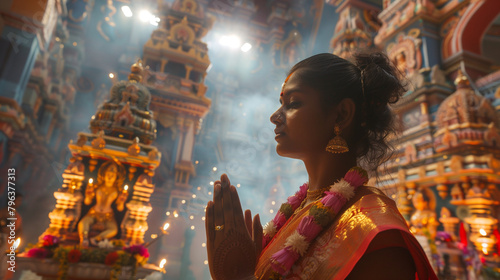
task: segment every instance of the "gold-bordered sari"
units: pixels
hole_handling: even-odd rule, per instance
[[[378,233],[388,230],[399,230],[406,246],[414,260],[417,271],[415,279],[437,279],[435,274],[424,252],[418,242],[409,231],[406,222],[398,210],[393,200],[389,198],[378,189],[371,187],[360,187],[353,198],[343,207],[331,225],[319,235],[311,244],[306,254],[297,261],[285,279],[345,279],[366,251],[370,243]],[[283,248],[286,240],[295,230],[304,216],[306,216],[312,204],[310,204],[294,214],[280,230],[275,237],[262,252],[255,273],[256,279],[268,280],[272,272],[269,259],[274,253]]]

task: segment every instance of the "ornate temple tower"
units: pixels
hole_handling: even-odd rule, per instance
[[[450,267],[438,272],[462,278],[467,269],[461,260],[463,252],[458,249],[440,248],[436,251],[435,240],[436,230],[442,230],[467,245],[467,239],[474,244],[477,253],[486,259],[487,267],[495,267],[500,261],[493,256],[497,253],[495,231],[498,226],[498,194],[500,187],[498,164],[500,156],[497,142],[499,115],[489,101],[495,101],[494,95],[498,85],[498,71],[493,73],[486,55],[490,55],[486,50],[479,47],[483,38],[481,34],[488,33],[488,27],[500,11],[500,7],[493,7],[492,1],[465,1],[458,3],[451,1],[424,1],[388,0],[383,2],[383,10],[379,15],[382,25],[374,39],[375,44],[386,52],[409,81],[408,90],[394,109],[401,129],[400,134],[391,140],[396,150],[388,164],[379,168],[382,175],[378,184],[384,191],[393,197],[419,240],[428,253],[429,259],[436,264],[440,262],[433,256],[446,255],[450,260]],[[468,228],[459,237],[459,227]],[[470,34],[475,27],[475,35]]]
[[[49,214],[52,223],[43,235],[50,234],[62,237],[67,242],[82,242],[99,234],[103,229],[101,224],[109,219],[121,226],[121,238],[130,244],[144,244],[144,234],[148,229],[147,217],[152,208],[149,201],[154,189],[152,177],[160,162],[161,154],[156,147],[149,145],[156,139],[156,122],[153,117],[153,112],[149,110],[151,95],[147,88],[141,84],[143,68],[139,61],[132,66],[128,81],[117,82],[111,89],[110,99],[102,104],[90,121],[90,133],[79,132],[76,142],[71,141],[68,146],[72,154],[71,163],[64,172],[62,187],[53,194],[57,200],[56,208]],[[98,207],[112,208],[117,212],[108,218],[109,213],[101,213],[94,206],[94,196],[97,200]],[[110,189],[99,189],[105,184],[111,179],[118,197],[111,197],[109,193]],[[86,230],[82,224],[89,214],[94,219]],[[75,230],[77,222],[82,219],[78,226],[78,234]],[[119,196],[123,196],[120,208]]]
[[[168,258],[168,274],[175,279],[179,277],[184,252],[178,244],[191,241],[193,234],[185,234],[186,230],[191,231],[194,227],[190,228],[187,210],[191,209],[192,187],[190,180],[195,174],[193,158],[193,147],[203,118],[207,113],[211,105],[211,100],[205,96],[207,89],[204,83],[207,69],[210,65],[207,46],[202,39],[211,28],[215,19],[205,12],[205,1],[183,0],[177,0],[170,6],[159,6],[160,20],[159,27],[152,34],[150,39],[145,43],[143,51],[143,60],[147,68],[144,77],[144,83],[152,92],[151,110],[155,112],[155,118],[158,124],[158,141],[160,150],[165,156],[161,166],[156,175],[156,179],[163,184],[157,188],[157,192],[152,202],[160,210],[152,213],[152,219],[162,223],[166,218],[172,218],[169,237],[155,254]],[[202,229],[202,222],[199,218],[198,225]],[[164,213],[172,213],[171,217],[166,217]],[[203,207],[195,210],[203,212]]]
[[[361,1],[345,1],[331,0],[326,3],[337,7],[336,13],[339,14],[339,18],[336,24],[334,33],[330,46],[333,50],[333,54],[337,55],[341,57],[348,58],[355,52],[371,50],[375,48],[373,41],[373,39],[379,29],[381,24],[377,17],[378,13],[380,12],[379,8],[372,3]]]

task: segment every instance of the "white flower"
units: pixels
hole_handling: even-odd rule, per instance
[[[301,256],[307,251],[309,244],[306,240],[304,236],[300,235],[296,230],[293,234],[288,237],[285,243],[285,247],[289,246]]]
[[[331,186],[330,191],[331,192],[335,192],[340,194],[345,198],[348,200],[350,200],[354,195],[354,187],[346,181],[343,179],[341,179],[340,181]]]
[[[98,242],[97,246],[100,248],[104,249],[109,248],[114,248],[113,244],[107,239],[106,239],[102,240],[103,241]]]
[[[269,236],[272,237],[277,233],[277,229],[272,220],[271,220],[264,226],[263,231],[264,234]]]

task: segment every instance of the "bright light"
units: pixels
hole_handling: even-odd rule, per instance
[[[21,240],[21,238],[17,238],[13,245],[14,249],[17,249],[19,247]]]
[[[113,73],[109,73],[109,78],[112,78],[110,79],[114,78],[114,74]]]
[[[189,217],[192,221],[194,218],[194,216],[192,215]]]
[[[193,193],[192,198],[196,198],[197,197],[195,193],[194,195]]]
[[[269,212],[272,214],[274,211],[272,208]]]
[[[208,265],[208,260],[205,260],[204,263],[206,265]]]
[[[162,259],[159,265],[159,268],[163,269],[167,261],[165,258],[163,259]]]
[[[177,218],[179,216],[177,212],[174,212],[174,217]]]
[[[169,223],[165,223],[163,227],[163,230],[167,230],[169,228],[170,224]]]
[[[271,204],[274,205],[275,205],[275,201],[272,201]]]
[[[209,190],[208,195],[212,195],[212,191],[211,193]]]
[[[129,187],[127,186],[129,185],[125,185],[124,188],[125,191],[127,191]]]
[[[170,211],[167,211],[166,214],[168,216],[171,214]]]
[[[151,234],[151,238],[154,239],[155,239],[159,236],[156,234]]]
[[[247,43],[244,43],[241,47],[241,51],[244,52],[248,52],[252,47],[252,45],[251,44],[246,42]]]
[[[488,251],[487,248],[482,248],[482,250],[483,254],[488,255]]]
[[[154,26],[158,26],[159,21],[160,23],[160,18],[155,16],[153,16],[153,17],[149,22],[150,24]]]
[[[234,35],[226,36],[225,35],[220,38],[219,43],[224,46],[235,49],[235,48],[239,48],[241,45],[241,41],[238,37]]]
[[[186,200],[182,200],[181,203],[184,204],[186,203]]]
[[[141,21],[146,22],[150,21],[154,16],[148,11],[146,10],[141,10],[139,14],[139,17]]]
[[[202,220],[205,221],[205,217],[203,215]]]
[[[206,247],[206,243],[202,243],[202,247]]]
[[[212,181],[208,184],[213,185],[214,185],[214,182]]]
[[[88,182],[90,184],[94,183],[93,182],[93,179],[91,177]]]
[[[487,236],[487,233],[486,232],[482,227],[479,231],[482,236]]]
[[[194,230],[195,228],[195,226],[193,224],[190,228],[192,229],[190,230]]]
[[[130,7],[125,5],[126,6],[122,6],[121,9],[123,13],[126,17],[132,17],[133,15],[132,11],[131,11]]]
[[[212,169],[214,172],[217,171],[217,167],[213,167]]]
[[[240,188],[241,186],[241,184],[237,184],[237,187]]]
[[[481,244],[483,248],[487,248],[488,246],[488,244],[487,243],[483,243]]]

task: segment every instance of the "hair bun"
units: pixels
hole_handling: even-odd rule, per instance
[[[401,72],[399,71],[385,54],[378,52],[374,53],[368,54],[359,54],[355,55],[355,64],[362,72],[362,77],[364,86],[365,98],[369,105],[396,103],[406,90],[400,79],[402,76]]]

